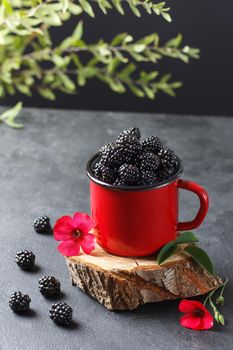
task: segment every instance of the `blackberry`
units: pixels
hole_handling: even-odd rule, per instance
[[[102,170],[102,180],[107,183],[111,184],[113,183],[115,179],[115,175],[113,169],[112,169],[108,167],[104,167]]]
[[[118,171],[120,179],[124,182],[129,185],[136,185],[138,182],[140,178],[140,173],[139,169],[135,166],[130,164],[125,164],[121,166]]]
[[[25,270],[29,270],[33,268],[35,261],[35,256],[31,251],[25,250],[23,250],[16,253],[15,260],[17,264],[21,269]]]
[[[54,322],[63,325],[68,326],[71,324],[72,318],[73,309],[65,303],[63,303],[59,302],[52,305],[50,311],[49,310],[50,316],[50,317]]]
[[[96,163],[94,167],[93,172],[96,177],[101,180],[102,178],[102,171],[105,166],[103,165],[101,161],[100,161]]]
[[[51,230],[50,219],[46,216],[41,216],[35,219],[33,224],[34,230],[38,233],[49,233]]]
[[[140,169],[143,170],[149,170],[154,171],[158,169],[160,164],[160,158],[153,153],[151,153],[147,152],[149,153],[143,153],[140,157]]]
[[[173,168],[175,165],[176,161],[176,157],[174,152],[169,149],[161,149],[159,153],[158,152],[159,159],[160,157],[161,165],[165,168]]]
[[[125,146],[125,152],[126,156],[125,163],[129,163],[131,164],[138,165],[138,159],[140,156],[142,152],[142,147],[140,143],[136,143],[132,144],[129,144]]]
[[[124,154],[125,152],[123,147],[120,147],[116,146],[116,147],[112,149],[112,148],[107,149],[105,152],[103,152],[101,159],[101,161],[100,161],[103,165],[112,167],[114,166],[118,166],[124,163]]]
[[[101,155],[110,149],[114,149],[115,148],[115,144],[113,143],[109,143],[101,147],[100,152]]]
[[[148,170],[145,170],[141,171],[141,184],[144,185],[151,185],[156,183],[157,181],[158,183],[158,177],[156,173],[152,171]]]
[[[31,301],[30,297],[26,294],[24,294],[19,291],[13,293],[9,300],[9,306],[13,311],[18,312],[23,312],[29,310],[29,306]]]
[[[139,140],[140,140],[141,136],[141,134],[139,128],[135,127],[132,127],[128,128],[129,129],[123,131],[121,134],[125,134],[130,135],[134,137]]]
[[[126,184],[122,179],[118,178],[117,178],[114,183],[113,185],[118,186],[125,186]]]
[[[159,182],[169,179],[173,174],[175,170],[176,169],[172,167],[170,168],[163,168],[159,170],[157,174],[158,180]]]
[[[94,173],[95,175],[98,179],[110,184],[111,184],[114,182],[115,178],[115,174],[113,169],[104,165],[100,162],[96,164],[94,168]]]
[[[134,136],[130,134],[123,132],[118,136],[118,137],[116,141],[116,144],[121,146],[132,145],[136,143],[139,143],[139,140]]]
[[[163,146],[159,138],[157,137],[151,136],[142,141],[142,147],[145,152],[151,152],[157,154],[163,147]]]
[[[59,295],[60,291],[60,283],[55,277],[51,276],[45,276],[38,280],[38,287],[41,294],[47,297],[51,297]]]

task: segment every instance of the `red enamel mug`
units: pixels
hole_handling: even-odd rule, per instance
[[[146,256],[151,254],[170,241],[175,239],[178,231],[191,230],[196,228],[203,222],[208,210],[208,194],[203,188],[194,182],[180,179],[183,169],[181,161],[177,158],[178,165],[176,173],[169,179],[155,185],[145,186],[116,186],[105,183],[95,178],[92,171],[94,164],[98,161],[99,155],[95,154],[89,161],[87,165],[87,174],[90,179],[90,191],[91,211],[92,217],[97,225],[99,232],[97,239],[97,243],[105,250],[110,253],[122,256]],[[178,222],[178,209],[179,189],[184,189],[193,192],[199,197],[200,203],[199,211],[193,221],[187,222]]]

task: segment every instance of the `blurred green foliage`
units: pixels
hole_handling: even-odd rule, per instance
[[[182,38],[181,34],[161,45],[158,33],[151,34],[136,41],[129,33],[121,33],[115,36],[110,43],[101,39],[95,43],[87,43],[84,39],[84,29],[83,22],[79,21],[73,33],[60,42],[56,47],[53,43],[50,34],[50,27],[59,27],[72,16],[78,16],[85,12],[93,18],[98,8],[106,14],[114,9],[124,16],[124,6],[128,6],[138,18],[143,10],[150,14],[161,16],[167,21],[171,21],[169,10],[165,2],[154,3],[150,0],[59,0],[11,0],[2,0],[0,7],[0,94],[2,98],[7,94],[13,95],[17,92],[30,96],[35,90],[43,97],[54,101],[58,90],[68,94],[73,94],[91,78],[96,78],[104,82],[115,92],[122,93],[129,90],[137,96],[154,99],[159,91],[163,92],[171,96],[175,96],[175,90],[181,86],[181,82],[171,80],[171,74],[161,76],[157,70],[147,71],[140,69],[140,62],[151,62],[155,64],[165,56],[181,60],[187,64],[191,58],[199,58],[199,50],[186,45],[182,45]],[[22,127],[14,120],[21,108],[21,104],[17,105],[0,117],[0,121],[4,122],[13,127]],[[85,60],[82,56],[85,51]]]

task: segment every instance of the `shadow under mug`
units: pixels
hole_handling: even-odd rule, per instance
[[[92,169],[94,165],[98,160],[100,154],[95,154],[89,161],[87,165],[87,174],[90,180],[90,190],[91,212],[92,217],[96,224],[99,231],[97,242],[103,249],[110,253],[122,256],[146,256],[151,254],[170,241],[175,239],[179,231],[191,230],[196,228],[203,222],[208,210],[208,194],[202,187],[194,182],[180,179],[183,169],[181,161],[177,158],[177,171],[171,178],[155,185],[143,186],[116,186],[102,182],[94,177]],[[193,221],[187,222],[178,222],[178,208],[179,188],[193,192],[199,197],[200,203],[199,211]]]

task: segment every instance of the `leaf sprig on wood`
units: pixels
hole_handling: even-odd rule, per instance
[[[177,247],[181,244],[189,243],[192,245],[185,246],[182,250],[183,252],[188,254],[203,268],[208,272],[213,275],[213,265],[211,260],[206,252],[202,249],[194,244],[200,240],[195,236],[193,232],[191,232],[187,231],[180,234],[175,240],[171,241],[164,246],[160,251],[157,257],[158,264],[160,264],[160,265],[164,262],[176,251]]]

